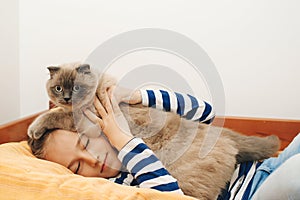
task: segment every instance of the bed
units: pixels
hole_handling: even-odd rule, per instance
[[[99,199],[103,200],[110,199],[143,199],[147,200],[162,199],[194,199],[191,197],[178,195],[170,193],[164,193],[149,189],[143,189],[119,185],[111,182],[105,179],[97,178],[88,178],[73,174],[72,172],[58,164],[35,158],[32,154],[25,140],[27,139],[27,128],[32,121],[41,113],[36,114],[0,126],[0,156],[0,199],[88,199]],[[282,142],[281,148],[287,146],[294,136],[300,132],[300,120],[282,120],[227,117],[226,116],[224,126],[230,128],[248,135],[266,135],[275,134],[279,136]],[[214,125],[219,126],[223,123],[223,118],[217,117],[214,122]]]

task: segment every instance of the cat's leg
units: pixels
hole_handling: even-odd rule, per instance
[[[60,108],[55,108],[44,113],[37,117],[30,125],[27,133],[29,137],[36,139],[40,138],[44,133],[50,130],[57,129],[62,129],[66,130],[75,131],[74,122],[72,112],[65,112]]]

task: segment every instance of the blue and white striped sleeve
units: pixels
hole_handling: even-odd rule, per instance
[[[170,175],[161,162],[142,140],[142,139],[138,138],[134,138],[122,148],[118,155],[118,157],[122,163],[137,182],[140,188],[149,188],[154,189],[165,192],[176,192],[182,194],[183,193],[179,187],[178,183],[176,179]]]
[[[210,124],[213,120],[215,116],[214,110],[210,103],[206,102],[188,94],[183,94],[175,92],[171,92],[162,90],[148,90],[150,89],[145,90],[141,89],[142,103],[145,106],[152,107],[169,112],[177,113],[179,115],[189,120],[198,121],[206,124]]]
[[[237,166],[231,178],[231,180],[226,191],[223,191],[222,198],[219,199],[226,199],[224,200],[230,199],[234,200],[241,199],[251,199],[251,190],[253,190],[252,185],[253,179],[258,167],[260,166],[262,162],[258,161],[247,161],[249,162],[244,162],[238,165]]]

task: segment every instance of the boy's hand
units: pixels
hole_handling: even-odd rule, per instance
[[[111,144],[116,148],[119,150],[121,150],[123,146],[129,142],[133,137],[130,131],[127,121],[124,116],[119,107],[117,102],[114,98],[110,99],[106,90],[105,95],[103,105],[102,105],[97,97],[95,98],[94,103],[96,109],[100,116],[101,117],[99,117],[89,110],[85,110],[84,113],[90,121],[91,121],[96,124],[97,123],[99,124],[103,132],[106,136]]]

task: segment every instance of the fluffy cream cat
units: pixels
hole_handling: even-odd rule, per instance
[[[122,103],[120,107],[129,124],[132,134],[135,136],[143,138],[146,143],[156,154],[164,164],[168,170],[178,181],[181,188],[185,194],[196,197],[200,199],[216,199],[221,190],[230,179],[237,163],[247,161],[264,159],[273,155],[279,149],[279,141],[276,136],[272,136],[263,138],[243,135],[228,129],[211,126],[184,119],[173,113],[169,113],[151,108],[145,107],[140,104],[134,105],[130,105]],[[92,107],[92,103],[95,92],[103,102],[103,92],[108,88],[115,84],[114,80],[109,77],[99,76],[90,69],[89,65],[76,63],[53,67],[48,67],[50,74],[50,78],[47,83],[47,91],[52,102],[59,107],[48,111],[37,118],[30,126],[28,130],[28,135],[32,138],[40,138],[46,131],[57,128],[76,131],[85,132],[91,125],[82,118],[81,107]],[[87,131],[88,135],[99,128],[94,126],[95,129]],[[32,149],[36,149],[39,147],[29,142]],[[67,91],[62,94],[62,90]]]

